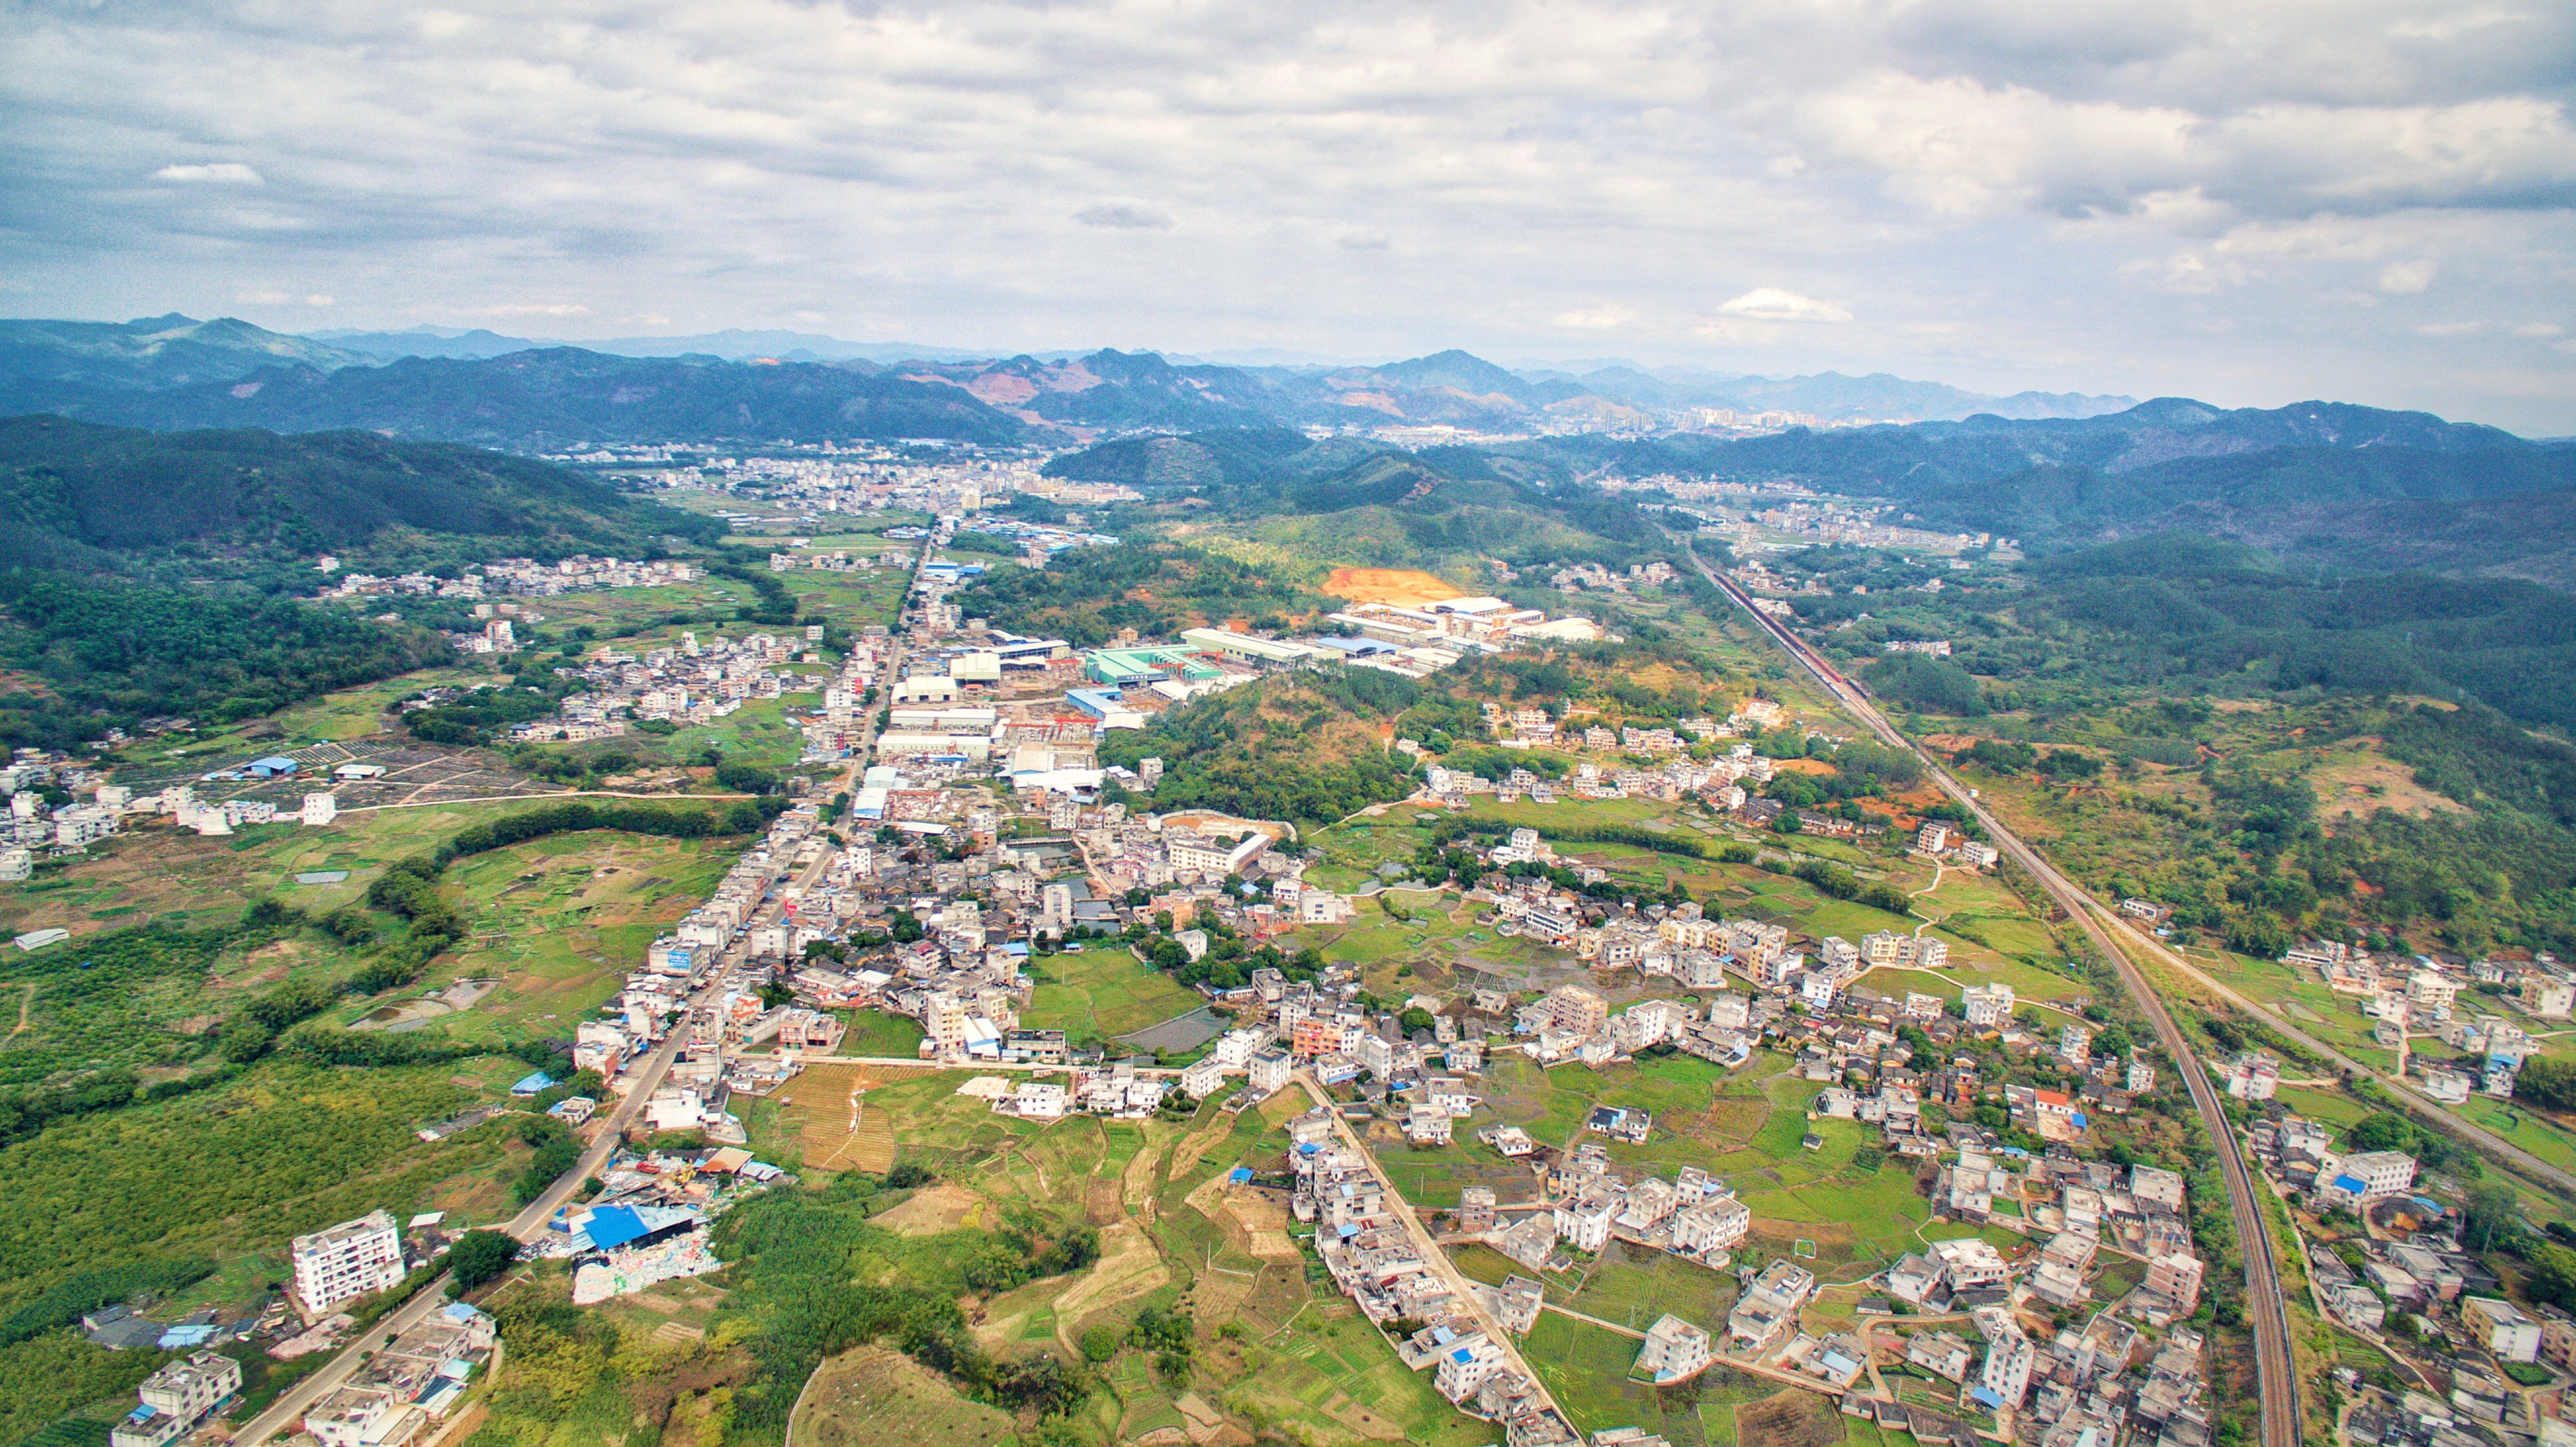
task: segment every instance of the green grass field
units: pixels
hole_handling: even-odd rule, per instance
[[[916,1058],[924,1033],[919,1021],[905,1016],[887,1014],[877,1010],[861,1009],[835,1012],[849,1028],[835,1054],[846,1056]]]
[[[1139,961],[1124,948],[1103,945],[1079,955],[1054,955],[1035,962],[1032,967],[1039,979],[1031,1006],[1021,1021],[1027,1029],[1063,1029],[1076,1039],[1103,1038],[1126,1034],[1191,1011],[1203,1003],[1195,993]]]

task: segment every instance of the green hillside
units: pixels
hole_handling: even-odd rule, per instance
[[[643,555],[677,539],[712,542],[724,528],[545,464],[443,444],[397,443],[371,433],[145,432],[32,415],[0,420],[0,668],[0,744],[60,747],[160,714],[222,721],[256,716],[309,697],[417,668],[454,655],[436,634],[282,596],[310,587],[314,554],[339,553],[351,568],[393,573],[511,554],[553,557],[581,551]]]
[[[398,443],[366,431],[281,436],[257,431],[154,433],[38,415],[0,419],[0,563],[37,567],[120,567],[179,550],[191,556],[302,558],[323,551],[358,553],[397,533],[502,541],[516,552],[644,551],[665,535],[710,542],[724,531],[720,523],[627,495],[548,464],[444,444]]]

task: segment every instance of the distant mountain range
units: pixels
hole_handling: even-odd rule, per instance
[[[826,336],[785,331],[729,329],[713,333],[675,337],[638,337],[580,341],[503,336],[488,330],[423,327],[397,332],[334,329],[308,334],[312,340],[375,360],[390,361],[410,357],[486,359],[514,352],[570,347],[628,357],[706,356],[734,362],[762,358],[784,361],[836,361],[971,360],[982,354],[970,350],[908,343],[854,343]]]
[[[1110,350],[990,358],[959,349],[903,343],[862,344],[806,333],[737,330],[694,336],[567,343],[448,328],[285,336],[231,318],[202,322],[174,314],[124,324],[0,321],[0,406],[142,425],[417,426],[405,407],[383,412],[393,387],[341,378],[350,368],[389,369],[448,403],[460,389],[523,394],[529,357],[578,353],[601,361],[545,363],[540,374],[618,379],[609,393],[722,393],[741,406],[727,420],[626,404],[609,413],[569,403],[559,416],[536,416],[521,398],[466,430],[419,434],[519,448],[623,440],[738,440],[923,437],[992,442],[1015,430],[1002,417],[1076,441],[1104,433],[1234,426],[1445,426],[1472,432],[1651,431],[1742,423],[1956,420],[1982,413],[2018,419],[2096,416],[2134,406],[2132,398],[2032,393],[2000,398],[1881,374],[1855,378],[1832,373],[1780,379],[1611,363],[1579,373],[1543,368],[1507,369],[1458,350],[1382,365],[1235,365]],[[892,380],[946,389],[979,403],[942,422],[913,407],[867,407],[857,419],[813,412],[814,396],[905,398]],[[751,382],[679,381],[679,372],[622,368],[610,361],[763,367]],[[229,395],[237,383],[282,388],[299,369],[334,381],[287,410],[255,393]],[[450,363],[484,371],[404,368],[403,363]],[[179,394],[147,403],[130,393]]]
[[[1770,379],[1607,363],[1580,370],[1509,369],[1459,350],[1378,365],[1229,366],[1118,350],[995,358],[781,332],[739,332],[570,347],[471,331],[281,336],[233,319],[200,322],[176,315],[126,323],[0,322],[0,413],[49,413],[146,429],[259,428],[288,434],[350,428],[527,453],[653,442],[727,446],[857,439],[1054,447],[1160,433],[1192,441],[1095,452],[1074,467],[1142,476],[1193,476],[1218,436],[1344,432],[1348,461],[1391,488],[1409,467],[1453,477],[1571,478],[1601,469],[1727,477],[1890,498],[1920,521],[2068,547],[2164,529],[2222,533],[2305,557],[2369,565],[2508,572],[2568,585],[2576,577],[2576,475],[2576,449],[2427,415],[2320,402],[2233,411],[2194,401],[2029,393],[2001,399],[1883,375]],[[1904,424],[1781,428],[1750,435],[1708,429],[1727,414],[1921,418]],[[610,346],[659,349],[663,355],[617,355]]]

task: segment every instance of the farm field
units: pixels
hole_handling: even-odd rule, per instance
[[[1057,954],[1032,961],[1031,969],[1038,979],[1032,1004],[1021,1022],[1031,1029],[1064,1029],[1075,1040],[1102,1039],[1127,1034],[1199,1008],[1203,1002],[1195,993],[1138,960],[1124,947],[1098,944],[1080,955]]]
[[[722,841],[645,838],[605,831],[553,836],[459,861],[445,876],[475,908],[470,943],[438,966],[451,978],[497,980],[499,988],[473,1010],[441,1021],[453,1038],[499,1042],[532,1036],[569,1035],[571,1024],[615,994],[626,972],[640,964],[650,941],[707,897],[734,857],[733,846]]]
[[[346,1072],[273,1059],[222,1086],[116,1113],[67,1119],[0,1149],[0,1168],[14,1187],[0,1207],[0,1308],[11,1307],[61,1278],[100,1261],[205,1254],[226,1268],[200,1291],[253,1301],[278,1275],[268,1269],[286,1238],[381,1207],[403,1214],[443,1208],[471,1213],[508,1209],[506,1186],[528,1154],[498,1121],[430,1143],[417,1139],[416,1128],[505,1093],[512,1060]]]
[[[1015,1424],[1009,1414],[966,1398],[938,1375],[891,1348],[870,1345],[825,1361],[808,1384],[787,1447],[983,1447],[1009,1434]]]
[[[326,911],[357,900],[386,863],[425,851],[464,828],[528,805],[492,804],[380,810],[343,814],[328,827],[308,829],[292,823],[247,826],[228,837],[205,838],[162,823],[132,828],[82,858],[27,883],[0,884],[0,927],[15,932],[50,926],[69,929],[76,935],[158,921],[199,927],[234,918],[253,900],[271,894],[307,910]],[[348,870],[347,880],[311,885],[296,884],[296,873]]]
[[[1113,1392],[1118,1435],[1132,1439],[1165,1427],[1269,1424],[1302,1440],[1331,1444],[1397,1440],[1475,1447],[1488,1439],[1397,1360],[1381,1334],[1337,1295],[1289,1233],[1287,1211],[1277,1193],[1226,1182],[1235,1165],[1276,1170],[1288,1144],[1282,1122],[1303,1103],[1293,1095],[1233,1118],[1209,1106],[1188,1120],[1108,1121],[1079,1116],[1042,1124],[994,1115],[982,1100],[956,1094],[973,1071],[890,1072],[874,1067],[816,1067],[789,1084],[773,1112],[753,1115],[754,1145],[772,1159],[801,1159],[807,1172],[826,1168],[809,1152],[839,1131],[853,1083],[863,1084],[860,1120],[879,1122],[890,1147],[882,1162],[923,1165],[939,1178],[878,1218],[921,1252],[989,1239],[973,1222],[1010,1219],[1090,1225],[1100,1233],[1100,1260],[1074,1276],[1043,1279],[981,1301],[972,1319],[977,1343],[1001,1356],[1074,1351],[1085,1332],[1100,1325],[1121,1332],[1149,1307],[1186,1312],[1197,1325],[1193,1367],[1177,1381],[1130,1351],[1100,1367]],[[925,1420],[944,1425],[966,1415],[925,1397]],[[843,1420],[849,1444],[876,1442],[865,1422]],[[817,1133],[790,1135],[820,1116]],[[838,1376],[823,1379],[839,1400]]]

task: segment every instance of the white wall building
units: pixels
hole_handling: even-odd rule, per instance
[[[296,1295],[311,1312],[322,1315],[341,1303],[396,1284],[406,1275],[399,1232],[393,1217],[381,1209],[366,1216],[292,1239],[290,1253]]]

